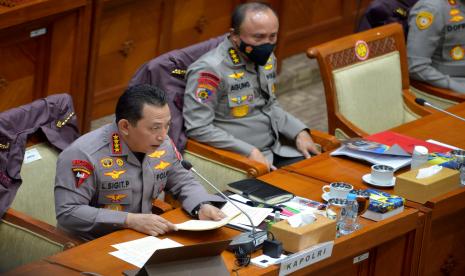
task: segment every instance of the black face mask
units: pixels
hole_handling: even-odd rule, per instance
[[[256,46],[251,45],[247,44],[241,40],[240,47],[239,45],[239,50],[245,54],[251,61],[261,66],[265,65],[267,62],[274,49],[275,45],[276,44],[273,44],[267,43]]]

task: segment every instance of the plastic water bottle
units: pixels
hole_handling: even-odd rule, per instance
[[[465,163],[462,163],[459,171],[460,175],[460,177],[461,185],[465,186]]]
[[[342,235],[347,235],[353,232],[357,229],[357,220],[358,208],[358,204],[356,200],[356,194],[350,192],[347,196],[347,205],[342,209],[339,224],[339,233]]]

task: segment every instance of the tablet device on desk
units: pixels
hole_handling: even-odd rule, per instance
[[[157,275],[226,275],[230,275],[222,259],[221,254],[227,247],[230,244],[231,240],[221,240],[223,241],[218,241],[170,248],[160,249],[154,252],[153,254],[140,270],[132,270],[124,271],[124,275],[132,276]]]

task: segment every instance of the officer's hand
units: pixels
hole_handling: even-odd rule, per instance
[[[226,217],[226,215],[219,209],[212,205],[208,204],[204,204],[200,207],[198,215],[200,220],[212,220],[217,221],[222,219]]]
[[[312,139],[308,131],[307,130],[303,130],[297,135],[296,140],[296,146],[299,151],[303,154],[305,158],[309,158],[311,157],[310,152],[317,155],[321,153],[317,148]]]
[[[256,148],[254,148],[248,157],[249,158],[258,162],[264,163],[267,167],[269,172],[271,170],[276,170],[276,167],[269,163],[267,158]]]
[[[177,230],[176,226],[167,220],[157,215],[151,214],[140,214],[128,213],[125,223],[125,227],[150,235],[154,236],[161,235],[174,230],[175,231]]]

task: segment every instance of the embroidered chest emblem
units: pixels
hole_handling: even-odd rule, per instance
[[[166,151],[164,150],[158,150],[148,155],[148,156],[152,158],[159,158],[165,155]]]
[[[111,195],[106,195],[105,197],[111,200],[112,203],[117,203],[122,202],[120,201],[128,196],[125,194],[113,194]]]
[[[161,161],[160,163],[153,167],[158,170],[162,170],[166,168],[171,165],[169,162]]]
[[[109,176],[113,179],[119,179],[120,176],[126,172],[126,170],[122,170],[118,171],[114,170],[113,171],[104,173],[105,176]]]

